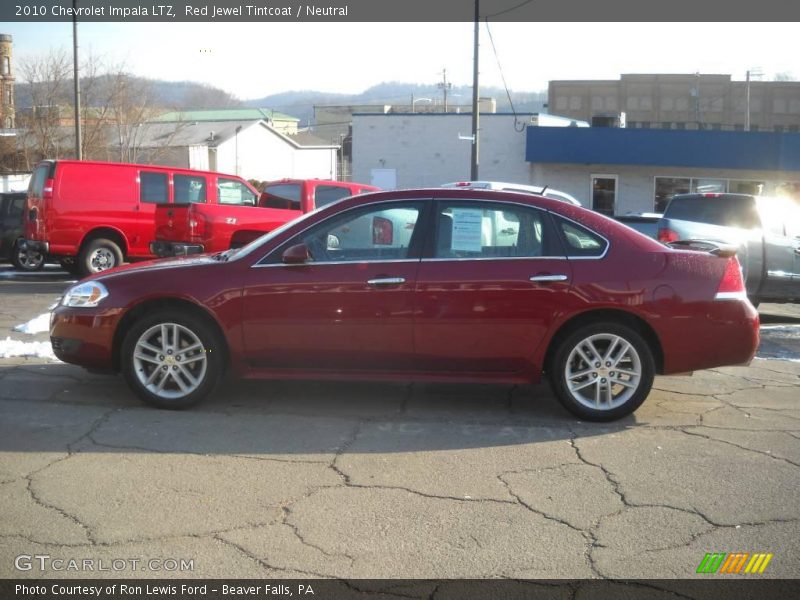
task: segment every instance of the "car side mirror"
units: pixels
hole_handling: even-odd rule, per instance
[[[287,248],[282,255],[282,260],[284,264],[303,264],[308,261],[311,257],[308,246],[304,243],[300,243]]]

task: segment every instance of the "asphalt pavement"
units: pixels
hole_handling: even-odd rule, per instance
[[[633,416],[611,424],[580,423],[562,409],[547,386],[453,385],[227,381],[219,393],[192,411],[160,411],[143,406],[118,377],[99,376],[44,358],[0,358],[0,578],[122,577],[573,578],[693,578],[706,553],[773,553],[762,577],[798,577],[800,561],[800,305],[762,305],[764,344],[752,366],[712,369],[687,377],[658,377],[650,397]],[[0,339],[47,342],[47,334],[28,335],[10,330],[42,314],[67,284],[63,272],[18,277],[0,265]],[[82,561],[77,571],[55,566],[57,559]],[[18,557],[48,555],[46,564]]]

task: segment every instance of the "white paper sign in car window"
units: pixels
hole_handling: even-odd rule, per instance
[[[483,211],[472,209],[453,209],[452,213],[453,219],[453,225],[451,246],[451,250],[456,251],[481,252],[482,248],[482,229]]]

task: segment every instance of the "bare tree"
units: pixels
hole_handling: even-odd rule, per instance
[[[30,58],[21,62],[19,70],[22,82],[29,86],[31,98],[31,108],[22,111],[18,120],[18,126],[23,132],[21,139],[23,152],[29,165],[44,157],[59,157],[70,151],[70,138],[68,132],[62,127],[61,114],[63,107],[70,105],[71,61],[63,49],[51,50],[48,54]]]

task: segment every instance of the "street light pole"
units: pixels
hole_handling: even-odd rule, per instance
[[[479,0],[475,0],[474,37],[474,54],[473,77],[472,120],[472,139],[471,160],[470,181],[476,181],[479,177]]]

